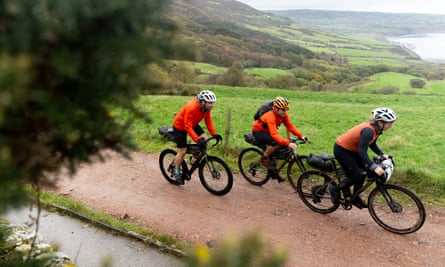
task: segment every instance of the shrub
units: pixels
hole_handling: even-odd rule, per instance
[[[220,266],[229,267],[247,266],[268,267],[281,267],[285,265],[286,257],[286,251],[282,248],[268,249],[263,235],[258,231],[253,231],[240,239],[232,238],[227,238],[211,252],[206,246],[196,246],[191,256],[188,261],[187,267],[216,267]]]
[[[273,88],[290,89],[296,87],[296,81],[295,77],[287,75],[277,75],[267,80],[266,85],[267,83],[268,87]]]
[[[421,79],[411,79],[410,82],[411,87],[414,88],[423,88],[425,86],[426,82]]]
[[[375,92],[375,93],[382,94],[396,94],[400,93],[400,89],[398,87],[394,86],[385,86],[381,88],[376,91]]]

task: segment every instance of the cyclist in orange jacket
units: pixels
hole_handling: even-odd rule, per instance
[[[346,197],[351,195],[349,187],[354,184],[354,194],[363,186],[364,178],[361,174],[361,169],[368,169],[380,176],[384,174],[384,170],[370,159],[368,153],[368,147],[376,154],[388,159],[388,155],[384,154],[377,144],[377,139],[385,131],[391,128],[397,117],[394,111],[389,108],[377,108],[372,111],[372,119],[357,125],[338,137],[334,145],[334,154],[338,162],[346,173],[347,177],[340,182],[338,186],[333,186],[329,188],[329,192],[334,203],[338,201],[340,191],[342,191]],[[366,202],[359,197],[352,204],[361,209],[368,207]]]
[[[201,148],[205,148],[208,137],[199,123],[204,119],[207,128],[210,134],[215,137],[220,142],[222,139],[221,135],[217,134],[215,130],[211,116],[211,111],[216,101],[216,96],[212,91],[204,90],[199,92],[197,96],[192,99],[185,104],[176,115],[173,121],[173,127],[178,150],[175,160],[175,169],[174,173],[176,179],[179,184],[184,184],[180,167],[181,165],[187,150],[187,133],[191,138],[192,140],[198,144]]]
[[[292,149],[297,149],[297,144],[289,142],[289,139],[281,136],[278,131],[278,127],[282,124],[286,127],[287,131],[307,142],[308,138],[303,135],[292,123],[287,112],[289,108],[289,101],[285,97],[278,96],[273,100],[272,110],[266,112],[257,120],[252,124],[252,132],[257,142],[267,145],[263,155],[260,159],[261,164],[268,168],[269,173],[273,173],[272,178],[276,179],[280,182],[285,180],[272,171],[275,170],[275,162],[271,162],[269,157],[281,146],[286,146]]]

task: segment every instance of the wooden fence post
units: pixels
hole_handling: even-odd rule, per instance
[[[231,109],[228,109],[227,111],[226,126],[224,134],[224,153],[226,153],[229,140],[230,131],[231,117]]]

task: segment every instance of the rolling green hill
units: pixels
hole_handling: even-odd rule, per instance
[[[411,34],[432,33],[441,33],[445,32],[445,15],[393,13],[371,12],[333,11],[321,10],[305,10],[294,10],[272,11],[270,13],[290,19],[296,23],[321,29],[325,31],[349,35],[350,34],[370,34],[386,36],[394,36]]]
[[[342,12],[331,15],[322,11],[312,13],[313,21],[321,23],[325,20],[338,20],[338,24],[331,21],[332,26],[341,30],[343,25],[348,25],[348,29],[355,28],[350,25],[363,19],[363,27],[372,22],[373,27],[365,34],[361,30],[354,34],[349,30],[342,34],[332,30],[313,26],[305,26],[285,17],[268,12],[259,11],[239,2],[231,0],[172,0],[171,15],[181,26],[182,37],[193,45],[197,56],[187,63],[189,70],[197,72],[196,84],[222,84],[231,85],[231,83],[221,83],[221,67],[227,69],[235,63],[240,63],[246,74],[250,74],[250,82],[237,85],[271,87],[271,80],[275,76],[291,76],[291,80],[285,81],[285,84],[295,84],[286,88],[295,88],[315,90],[341,90],[351,87],[351,83],[360,83],[375,74],[384,72],[399,73],[410,75],[429,80],[442,80],[445,76],[445,65],[436,64],[423,61],[411,50],[391,44],[384,37],[384,33],[396,33],[402,28],[407,32],[431,29],[433,23],[427,24],[429,15],[412,15],[408,17],[398,14],[347,12],[346,18],[341,17]],[[420,21],[418,27],[409,27],[408,18]],[[210,66],[218,67],[218,72],[204,70]],[[284,84],[280,80],[272,82],[274,84]],[[436,29],[441,29],[442,24],[438,23]],[[286,72],[274,71],[271,69],[284,70]],[[262,71],[258,69],[266,69],[267,75]],[[433,16],[435,21],[442,18]],[[190,80],[181,82],[190,83]]]
[[[306,60],[316,58],[330,62],[341,63],[348,62],[361,65],[372,65],[385,64],[391,66],[406,66],[407,64],[420,62],[419,57],[407,49],[389,44],[386,40],[372,36],[354,35],[340,35],[334,31],[298,24],[290,19],[270,13],[259,11],[237,1],[223,0],[216,0],[212,1],[202,0],[185,1],[181,0],[174,0],[172,7],[173,14],[183,25],[185,35],[188,39],[193,40],[199,52],[198,61],[215,64],[221,66],[229,66],[235,61],[242,61],[245,67],[261,67],[292,68],[303,65]]]

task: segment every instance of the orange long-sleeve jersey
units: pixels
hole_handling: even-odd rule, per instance
[[[196,97],[185,104],[180,110],[175,117],[173,121],[173,126],[177,129],[181,131],[186,131],[193,141],[198,142],[200,137],[194,132],[193,128],[200,123],[203,118],[207,128],[209,132],[213,137],[216,133],[212,120],[211,116],[211,112],[201,112],[200,105]]]
[[[379,135],[374,127],[368,122],[364,122],[364,123],[359,124],[348,130],[348,131],[341,135],[336,139],[336,143],[340,146],[350,151],[357,152],[359,152],[361,138],[361,134],[363,130],[363,129],[368,128],[372,130],[372,136],[369,137],[370,141],[369,139],[368,145],[374,144]]]
[[[278,127],[283,123],[288,131],[303,140],[304,135],[294,126],[290,120],[289,116],[287,112],[283,118],[272,110],[263,114],[260,119],[255,121],[252,126],[252,131],[257,131],[268,132],[274,140],[279,144],[284,146],[288,146],[290,142],[288,139],[281,137],[278,131]]]

